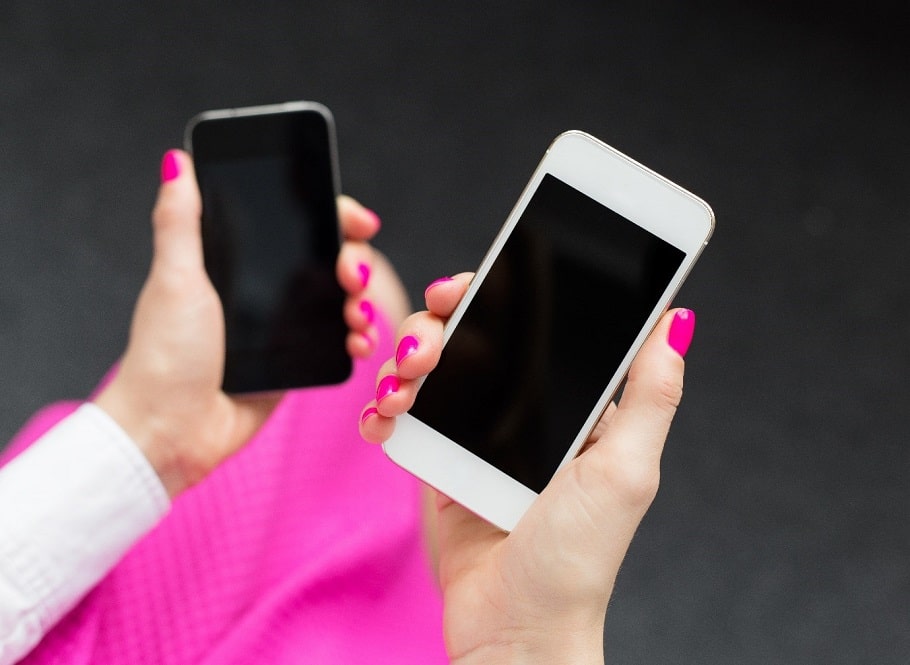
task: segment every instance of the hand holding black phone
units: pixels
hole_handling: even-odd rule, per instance
[[[206,270],[223,304],[226,328],[226,352],[223,388],[227,393],[251,393],[341,383],[351,375],[352,363],[345,347],[347,327],[343,318],[344,292],[337,280],[335,269],[341,242],[336,205],[339,183],[333,118],[327,108],[311,101],[204,112],[191,119],[186,130],[187,149],[192,153],[203,203],[202,228]]]

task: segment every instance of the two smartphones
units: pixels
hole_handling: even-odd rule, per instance
[[[397,464],[488,521],[507,531],[512,529],[553,475],[577,454],[623,380],[634,357],[679,288],[713,232],[714,215],[705,202],[587,134],[572,131],[553,141],[481,264],[467,292],[445,327],[443,352],[437,368],[423,381],[411,412],[399,418],[393,436],[383,444],[386,454]],[[203,233],[206,267],[225,307],[227,352],[224,389],[239,393],[338,383],[350,376],[351,362],[345,350],[344,296],[333,271],[340,243],[335,199],[339,189],[333,122],[327,109],[319,104],[299,103],[202,113],[188,124],[186,145],[193,154],[203,201]]]
[[[352,362],[345,348],[347,329],[343,316],[345,294],[336,277],[336,264],[341,241],[335,200],[340,189],[333,118],[327,108],[311,101],[203,112],[189,121],[184,142],[192,154],[203,202],[202,227],[205,267],[224,307],[226,339],[224,390],[230,393],[252,393],[339,383],[351,376]]]
[[[576,456],[620,386],[636,353],[671,302],[713,232],[714,215],[705,202],[587,134],[572,131],[561,135],[552,143],[481,264],[467,292],[444,328],[444,346],[438,366],[426,377],[408,414],[398,418],[393,436],[383,444],[386,453],[395,462],[484,519],[509,532],[556,472]]]

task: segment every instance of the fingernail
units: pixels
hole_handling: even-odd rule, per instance
[[[397,392],[400,387],[400,381],[396,375],[388,375],[381,380],[377,388],[376,395],[377,402]]]
[[[162,160],[161,169],[161,182],[168,182],[177,178],[180,174],[180,165],[177,150],[171,150],[166,152]]]
[[[687,309],[677,311],[673,318],[668,336],[668,343],[680,356],[684,357],[688,350],[694,334],[695,320],[695,313]]]
[[[360,310],[363,314],[369,323],[373,323],[375,320],[375,311],[374,307],[370,301],[366,300],[362,300],[359,306]]]
[[[417,351],[419,344],[418,338],[409,335],[402,338],[399,343],[396,350],[396,364],[400,365],[403,360]]]
[[[360,276],[361,282],[362,287],[366,287],[369,281],[370,273],[370,269],[368,265],[364,263],[360,263],[358,266],[358,271]]]
[[[361,424],[365,423],[367,419],[374,415],[378,414],[378,409],[374,407],[371,407],[366,409],[363,413],[361,417]]]
[[[426,287],[424,295],[426,296],[429,291],[434,287],[440,284],[447,282],[453,281],[453,277],[446,276],[435,280]]]

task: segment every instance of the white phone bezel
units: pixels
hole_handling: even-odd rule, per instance
[[[545,175],[552,175],[682,251],[684,259],[631,346],[586,421],[580,425],[578,434],[558,468],[574,458],[622,382],[634,357],[669,305],[713,232],[714,216],[710,207],[699,198],[584,132],[570,131],[559,135],[550,146],[489,249],[463,299],[447,323],[444,332],[444,343],[448,340]],[[397,418],[394,435],[382,445],[390,459],[434,488],[503,530],[511,531],[536,497],[535,492],[409,414]]]

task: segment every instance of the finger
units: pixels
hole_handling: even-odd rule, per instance
[[[492,548],[508,536],[505,532],[482,519],[444,495],[437,494],[437,517],[440,555],[439,576],[440,582],[444,587],[467,572],[476,569],[484,559],[488,559]]]
[[[357,295],[363,292],[369,284],[372,268],[373,249],[365,241],[348,241],[343,242],[339,255],[336,267],[336,276],[340,285],[350,295]]]
[[[385,417],[379,413],[375,400],[373,400],[361,411],[360,420],[360,433],[362,438],[371,443],[380,443],[389,439],[393,435],[395,424],[395,417]]]
[[[371,325],[363,330],[350,330],[346,338],[346,349],[348,353],[352,358],[363,359],[369,358],[377,348],[379,332],[376,327]]]
[[[337,198],[337,205],[340,225],[342,236],[347,240],[366,241],[372,239],[381,228],[381,221],[376,213],[362,205],[351,197],[342,195]]]
[[[191,158],[182,150],[170,150],[162,158],[161,175],[162,181],[152,215],[154,239],[153,267],[164,270],[200,270],[204,268],[200,228],[201,200]]]
[[[350,297],[346,300],[343,311],[345,322],[351,330],[360,332],[365,331],[368,327],[376,322],[377,312],[376,307],[371,299],[364,297]]]
[[[661,443],[669,428],[682,396],[684,367],[683,355],[687,350],[694,332],[695,316],[690,310],[678,309],[665,314],[655,331],[651,334],[631,366],[627,382],[609,428],[620,427],[648,442]],[[659,447],[655,445],[651,449],[659,453]]]
[[[426,375],[435,368],[439,360],[443,344],[443,320],[429,312],[424,311],[410,315],[400,327],[396,341],[395,368],[400,377],[407,380],[414,380]]]
[[[617,408],[615,402],[610,402],[586,440],[579,453],[579,456],[586,451],[598,440],[603,437],[610,421]]]
[[[407,316],[413,311],[404,286],[390,262],[382,253],[371,246],[371,255],[369,288],[360,295],[370,300],[374,306],[377,314],[381,313],[393,330],[397,329]]]
[[[593,484],[607,489],[625,505],[646,510],[656,493],[659,479],[659,465],[665,439],[682,396],[684,365],[683,356],[694,333],[695,315],[690,310],[678,309],[665,314],[634,360],[620,402],[604,428],[601,436],[579,461],[595,474],[584,474]],[[593,486],[586,489],[597,492]]]
[[[377,373],[375,398],[377,408],[380,414],[386,417],[395,417],[408,411],[413,405],[417,392],[419,381],[403,378],[397,373],[393,359],[388,359]]]
[[[428,310],[445,320],[450,316],[464,295],[474,275],[472,272],[464,272],[451,277],[443,277],[436,280],[426,287],[424,295]]]

